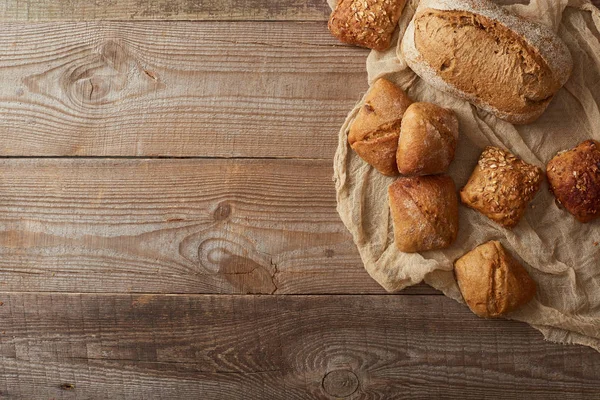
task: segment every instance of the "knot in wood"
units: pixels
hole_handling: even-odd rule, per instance
[[[129,86],[138,86],[136,82],[129,82],[129,76],[137,68],[134,60],[120,43],[115,40],[107,40],[98,48],[97,52],[92,52],[68,67],[65,85],[70,88],[70,95],[77,104],[99,105],[116,101],[124,94],[120,93]]]
[[[231,213],[231,207],[229,203],[225,202],[221,202],[217,207],[213,214],[213,217],[215,221],[221,221],[227,219]]]
[[[61,389],[64,390],[70,391],[75,389],[75,385],[70,383],[62,383],[60,386]]]
[[[335,370],[326,374],[322,382],[323,388],[328,395],[339,398],[349,396],[357,390],[359,386],[359,381],[357,376],[352,371],[342,370]]]

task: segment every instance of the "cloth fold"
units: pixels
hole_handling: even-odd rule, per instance
[[[493,239],[498,240],[524,265],[538,285],[537,297],[524,308],[511,314],[509,318],[526,322],[543,333],[546,339],[557,342],[583,344],[600,351],[600,220],[582,225],[565,211],[558,208],[545,182],[519,224],[511,230],[504,229],[473,210],[460,206],[459,236],[449,249],[413,254],[402,253],[394,246],[392,221],[388,206],[387,189],[394,179],[382,175],[361,160],[347,145],[347,130],[362,103],[362,99],[349,114],[339,132],[338,146],[334,159],[334,176],[337,198],[337,209],[343,222],[351,233],[365,267],[369,274],[388,291],[396,291],[423,281],[457,301],[463,302],[453,274],[453,261],[477,245]],[[372,51],[366,60],[369,84],[382,76],[404,88],[413,100],[431,102],[453,110],[459,118],[460,135],[455,159],[449,171],[458,188],[465,185],[483,148],[488,145],[505,147],[526,161],[542,167],[560,150],[569,149],[587,138],[600,139],[600,11],[587,0],[533,0],[528,4],[504,5],[516,13],[547,25],[556,31],[570,49],[574,60],[574,71],[569,81],[557,94],[541,118],[530,125],[514,126],[472,106],[467,102],[431,88],[408,68],[400,52],[400,40],[418,5],[418,0],[409,0],[401,17],[393,46],[385,52]],[[330,7],[335,5],[335,0],[329,0]]]

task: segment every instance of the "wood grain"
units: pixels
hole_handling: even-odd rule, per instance
[[[203,293],[385,293],[365,272],[351,237],[337,215],[330,161],[274,160],[239,160],[185,159],[181,160],[97,159],[2,159],[0,166],[0,291]],[[407,293],[437,293],[425,285]]]
[[[7,23],[0,32],[0,73],[3,77],[0,94],[0,156],[165,156],[314,158],[331,159],[337,142],[337,133],[347,113],[367,88],[365,62],[367,51],[340,45],[329,34],[324,23],[238,23],[95,22],[91,23]]]
[[[301,2],[290,0],[269,1],[265,0],[121,0],[117,1],[79,0],[62,1],[50,0],[4,0],[0,8],[0,20],[9,21],[60,21],[125,20],[260,20],[279,21],[283,20],[306,21],[326,21],[331,11],[326,0],[305,0]],[[502,4],[519,3],[527,2],[527,0],[496,0]],[[600,0],[592,0],[593,5],[600,6]]]
[[[478,319],[464,306],[442,296],[173,296],[85,295],[0,293],[0,319],[2,323],[0,338],[0,397],[11,399],[59,398],[130,399],[331,399],[344,396],[350,399],[517,399],[596,399],[600,389],[600,354],[589,348],[578,346],[560,346],[543,341],[539,333],[522,323]]]
[[[4,0],[0,8],[0,20],[11,21],[90,20],[281,20],[324,21],[329,17],[330,9],[327,4],[326,0],[305,0],[301,1],[287,0],[268,1],[262,0],[120,0],[116,1],[80,0],[59,1],[53,0]]]

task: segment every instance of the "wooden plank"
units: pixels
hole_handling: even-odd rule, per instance
[[[58,398],[166,399],[330,399],[344,397],[351,399],[377,398],[444,399],[518,398],[545,399],[596,399],[600,389],[600,354],[590,348],[558,345],[544,341],[539,333],[522,323],[477,318],[464,306],[442,296],[165,296],[31,294],[1,293],[0,396],[7,399]]]
[[[274,160],[174,159],[1,159],[0,167],[0,291],[196,293],[385,293],[365,272],[352,239],[337,215],[330,161]],[[438,293],[425,286],[415,289],[411,293]]]
[[[321,21],[327,20],[330,13],[326,0],[305,0],[301,2],[290,0],[271,1],[267,0],[124,0],[114,1],[80,0],[61,1],[51,0],[4,0],[0,6],[0,20],[9,21],[97,20],[265,20],[278,21],[282,20]]]
[[[0,33],[0,73],[3,77],[0,93],[0,156],[139,156],[294,157],[331,159],[335,149],[338,131],[347,113],[367,88],[365,65],[366,50],[341,45],[328,33],[325,23],[241,23],[96,22],[92,23],[6,23]]]
[[[52,0],[4,0],[0,6],[0,20],[7,21],[59,21],[122,20],[260,20],[280,21],[284,20],[307,21],[323,21],[329,19],[330,9],[325,0],[306,0],[301,2],[290,0],[271,1],[267,0],[128,0],[111,1],[81,0],[60,1]],[[528,2],[525,0],[496,0],[500,3]],[[593,5],[600,6],[600,0],[592,0]]]

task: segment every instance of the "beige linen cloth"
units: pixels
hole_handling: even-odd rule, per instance
[[[600,233],[600,220],[582,225],[565,211],[558,208],[545,182],[519,224],[511,230],[502,228],[474,210],[460,206],[459,234],[455,243],[448,249],[414,254],[401,253],[394,245],[392,219],[388,208],[387,189],[394,179],[382,175],[359,158],[347,144],[347,130],[361,104],[361,100],[349,114],[339,133],[339,142],[334,161],[334,178],[337,195],[337,208],[342,220],[352,234],[367,272],[388,291],[396,291],[423,281],[457,301],[463,302],[453,274],[453,261],[476,246],[489,240],[496,239],[521,260],[539,286],[535,299],[522,309],[510,315],[511,319],[527,322],[543,333],[546,339],[557,342],[584,344],[600,351]],[[401,18],[394,47],[385,52],[372,51],[366,60],[369,84],[383,76],[404,88],[413,100],[432,102],[454,110],[460,121],[460,135],[456,157],[449,172],[459,189],[465,185],[485,145],[501,146],[508,149],[526,161],[543,168],[557,151],[569,148],[588,138],[600,139],[600,12],[586,0],[534,0],[528,5],[515,4],[507,6],[517,13],[539,21],[555,29],[568,46],[574,58],[574,69],[571,78],[555,97],[544,115],[532,124],[517,127],[476,108],[467,102],[431,88],[407,67],[400,52],[400,40],[418,4],[418,0],[409,0]],[[329,0],[332,7],[336,0]]]

